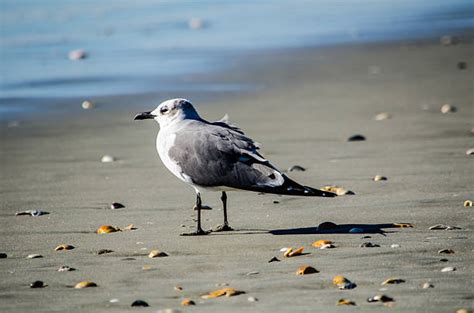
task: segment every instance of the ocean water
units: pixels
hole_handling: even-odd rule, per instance
[[[232,57],[250,52],[284,48],[418,38],[441,35],[474,28],[474,5],[472,0],[316,0],[312,1],[298,0],[241,0],[237,1],[215,0],[192,1],[168,0],[80,0],[0,0],[0,113],[14,110],[18,99],[57,98],[89,98],[97,96],[165,91],[196,90],[213,92],[234,91],[252,87],[218,82],[199,83],[199,79],[184,83],[188,75],[213,72],[230,66]],[[88,55],[85,60],[73,61],[68,59],[68,52],[75,49],[84,49]]]

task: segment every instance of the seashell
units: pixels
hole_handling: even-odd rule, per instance
[[[68,53],[68,58],[71,60],[75,61],[85,59],[87,56],[87,54],[85,50],[83,49],[76,49],[78,50],[73,50]]]
[[[130,224],[123,229],[128,230],[136,230],[139,229],[135,227],[134,224]]]
[[[466,155],[474,155],[474,148],[471,148],[466,151]]]
[[[307,170],[303,167],[299,165],[294,165],[288,168],[288,172],[297,171],[305,171]]]
[[[85,109],[85,110],[94,108],[94,103],[90,101],[86,100],[87,101],[83,101],[82,104],[82,108]]]
[[[390,119],[392,117],[390,113],[385,112],[381,112],[374,116],[374,120],[379,121]]]
[[[297,256],[302,254],[304,250],[304,247],[301,247],[295,250],[294,251],[291,247],[289,248],[288,248],[284,254],[285,257],[290,257]]]
[[[371,297],[367,299],[367,302],[371,303],[374,302],[380,302],[384,303],[388,302],[392,302],[396,301],[392,298],[388,296],[384,295],[378,295]]]
[[[247,300],[249,302],[257,302],[258,300],[258,298],[251,296],[252,297],[248,297]]]
[[[458,230],[463,228],[457,226],[453,226],[442,224],[436,224],[438,225],[434,225],[430,227],[429,226],[429,230]]]
[[[41,281],[37,280],[39,281],[34,281],[34,282],[30,284],[30,288],[42,288],[46,286],[43,282],[44,281]]]
[[[131,307],[149,307],[149,304],[146,302],[142,300],[134,300],[136,301],[132,302]]]
[[[246,273],[246,276],[257,275],[261,272],[258,271],[253,271]]]
[[[106,254],[114,252],[113,250],[105,249],[101,249],[97,251],[94,253],[98,255]]]
[[[74,246],[66,244],[62,244],[60,245],[59,245],[53,250],[58,251],[62,251],[71,250],[75,248]]]
[[[50,213],[45,211],[39,210],[25,210],[27,211],[23,211],[15,213],[16,216],[26,215],[30,215],[31,216],[36,217],[49,214]]]
[[[280,261],[277,257],[273,257],[267,262],[269,263],[276,262],[280,262]]]
[[[405,283],[405,280],[397,278],[391,278],[387,279],[380,284],[383,285],[396,284]]]
[[[473,201],[469,200],[465,200],[463,205],[465,206],[463,207],[472,207],[473,205]]]
[[[462,61],[461,61],[457,63],[457,68],[460,70],[465,70],[468,66],[466,62]]]
[[[116,232],[121,231],[119,228],[109,225],[103,225],[99,227],[96,232],[98,234],[104,234]]]
[[[451,249],[442,249],[437,252],[440,254],[455,254],[455,251]]]
[[[182,300],[181,303],[182,306],[190,306],[195,305],[195,302],[192,300],[188,298],[186,298]]]
[[[188,22],[188,27],[191,29],[196,30],[200,29],[204,27],[204,21],[202,19],[198,18],[190,18]]]
[[[313,267],[306,265],[303,266],[299,267],[296,272],[296,275],[304,275],[316,273],[320,272]]]
[[[320,250],[321,249],[330,249],[335,248],[335,246],[331,244],[328,244],[321,246]]]
[[[449,113],[453,113],[457,111],[457,108],[449,104],[444,104],[443,106],[442,104],[441,110],[440,108],[441,113],[445,114]]]
[[[0,259],[2,259],[7,258],[7,254],[5,253],[0,253]]]
[[[361,247],[372,248],[376,247],[380,247],[380,245],[369,242],[364,242],[366,243],[363,243],[359,246]]]
[[[347,232],[352,233],[363,233],[364,231],[364,229],[362,228],[352,228]]]
[[[317,228],[319,232],[320,231],[329,230],[333,230],[337,228],[337,224],[330,222],[324,222],[320,224],[319,224]]]
[[[356,303],[350,300],[346,299],[339,299],[337,303],[337,305],[356,305]]]
[[[26,257],[28,259],[43,258],[43,256],[39,254],[31,254]]]
[[[59,272],[74,271],[75,271],[75,268],[72,268],[68,266],[64,265],[60,267],[59,267],[57,271]]]
[[[387,177],[379,175],[375,175],[377,176],[374,176],[373,181],[384,181],[388,180]]]
[[[403,228],[414,228],[414,225],[409,223],[394,223],[392,224],[394,227]]]
[[[93,287],[97,287],[97,284],[93,282],[89,281],[82,281],[78,283],[73,287],[76,289],[80,289]]]
[[[400,248],[400,245],[398,244],[393,244],[389,247],[394,248]]]
[[[342,275],[338,275],[334,277],[332,281],[334,285],[338,286],[339,289],[352,289],[356,287],[356,284],[352,282],[343,276]]]
[[[176,291],[183,291],[183,288],[180,286],[175,286],[174,289]]]
[[[148,257],[150,258],[163,257],[167,257],[168,255],[167,253],[157,250],[153,250],[149,253]]]
[[[443,35],[440,39],[440,43],[444,46],[456,45],[458,41],[457,37],[447,35]]]
[[[459,309],[455,312],[458,313],[472,313],[472,311],[468,309],[462,308],[463,309]]]
[[[119,299],[115,298],[111,299],[108,301],[111,303],[118,303],[119,301]]]
[[[430,284],[432,283],[425,282],[422,286],[423,290],[424,289],[434,288],[434,285]]]
[[[441,269],[441,272],[449,272],[456,271],[456,268],[452,267],[443,267],[445,268]]]
[[[353,191],[347,190],[341,187],[335,186],[325,186],[321,188],[322,191],[326,191],[334,193],[339,196],[344,195],[353,195],[355,194]]]
[[[352,136],[347,139],[348,142],[365,141],[366,139],[363,135],[357,134]]]
[[[225,296],[229,297],[241,294],[246,292],[237,290],[233,288],[224,288],[209,293],[201,296],[201,298],[206,299],[208,299],[220,297],[225,295]]]
[[[117,209],[125,208],[126,207],[122,204],[117,202],[113,202],[110,206],[110,209],[114,210]]]
[[[105,155],[101,158],[101,162],[104,163],[110,163],[115,161],[115,157],[114,157],[110,155]]]
[[[323,249],[324,246],[330,246],[335,247],[331,244],[333,244],[333,242],[329,240],[318,240],[312,243],[312,245],[313,247]],[[327,248],[332,248],[330,247],[329,247]]]

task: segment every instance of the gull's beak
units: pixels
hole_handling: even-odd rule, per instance
[[[151,111],[147,112],[143,112],[138,114],[134,117],[134,120],[138,120],[153,119],[156,117],[155,115],[151,114]]]

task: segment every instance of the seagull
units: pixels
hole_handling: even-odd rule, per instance
[[[192,186],[196,193],[196,203],[194,208],[197,212],[197,231],[185,235],[207,235],[211,231],[204,231],[201,226],[201,210],[210,208],[202,204],[201,191],[206,190],[221,192],[221,200],[223,205],[224,223],[212,231],[233,231],[228,222],[227,211],[227,191],[240,190],[283,195],[304,196],[335,197],[334,193],[327,192],[299,184],[288,177],[280,171],[258,152],[259,144],[245,135],[243,131],[237,127],[228,123],[227,116],[216,122],[210,122],[202,119],[189,100],[179,98],[164,101],[154,110],[137,114],[133,120],[154,119],[159,125],[159,130],[156,140],[156,149],[162,161],[169,171],[184,182]]]

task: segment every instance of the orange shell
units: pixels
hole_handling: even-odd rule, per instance
[[[233,288],[224,288],[209,293],[201,296],[201,298],[206,299],[216,298],[219,297],[224,296],[224,295],[228,297],[241,294],[245,292],[241,291],[239,291]]]
[[[356,305],[355,302],[352,301],[347,299],[342,299],[338,300],[337,306],[338,305]]]
[[[326,191],[334,193],[339,196],[348,194],[350,195],[355,193],[351,191],[338,186],[325,186],[321,188],[322,191]]]
[[[318,240],[314,242],[313,242],[312,246],[316,248],[321,248],[321,247],[326,245],[333,244],[333,242],[329,240]]]
[[[157,250],[153,250],[149,253],[148,257],[150,258],[161,257],[167,257],[168,255],[167,253]]]
[[[290,257],[297,256],[302,254],[304,250],[304,247],[301,247],[293,251],[293,248],[289,248],[285,251],[284,256],[286,257]]]
[[[296,272],[296,275],[305,275],[309,274],[318,273],[318,271],[313,267],[306,265],[299,267]]]
[[[409,223],[393,223],[394,228],[395,227],[404,228],[414,228],[414,225]]]
[[[186,298],[182,300],[181,303],[182,306],[190,306],[195,305],[195,302],[192,300],[188,298]]]
[[[78,283],[74,286],[75,289],[79,289],[93,287],[97,287],[97,284],[93,282],[89,281],[82,281]]]
[[[62,245],[58,245],[54,250],[56,251],[67,250],[71,250],[75,248],[74,246],[65,244],[60,244]]]
[[[334,285],[339,285],[344,284],[349,282],[349,280],[343,276],[340,275],[333,277],[333,281],[332,279]]]
[[[103,234],[116,232],[120,231],[120,229],[116,227],[109,225],[103,225],[99,227],[96,232],[98,234]]]

